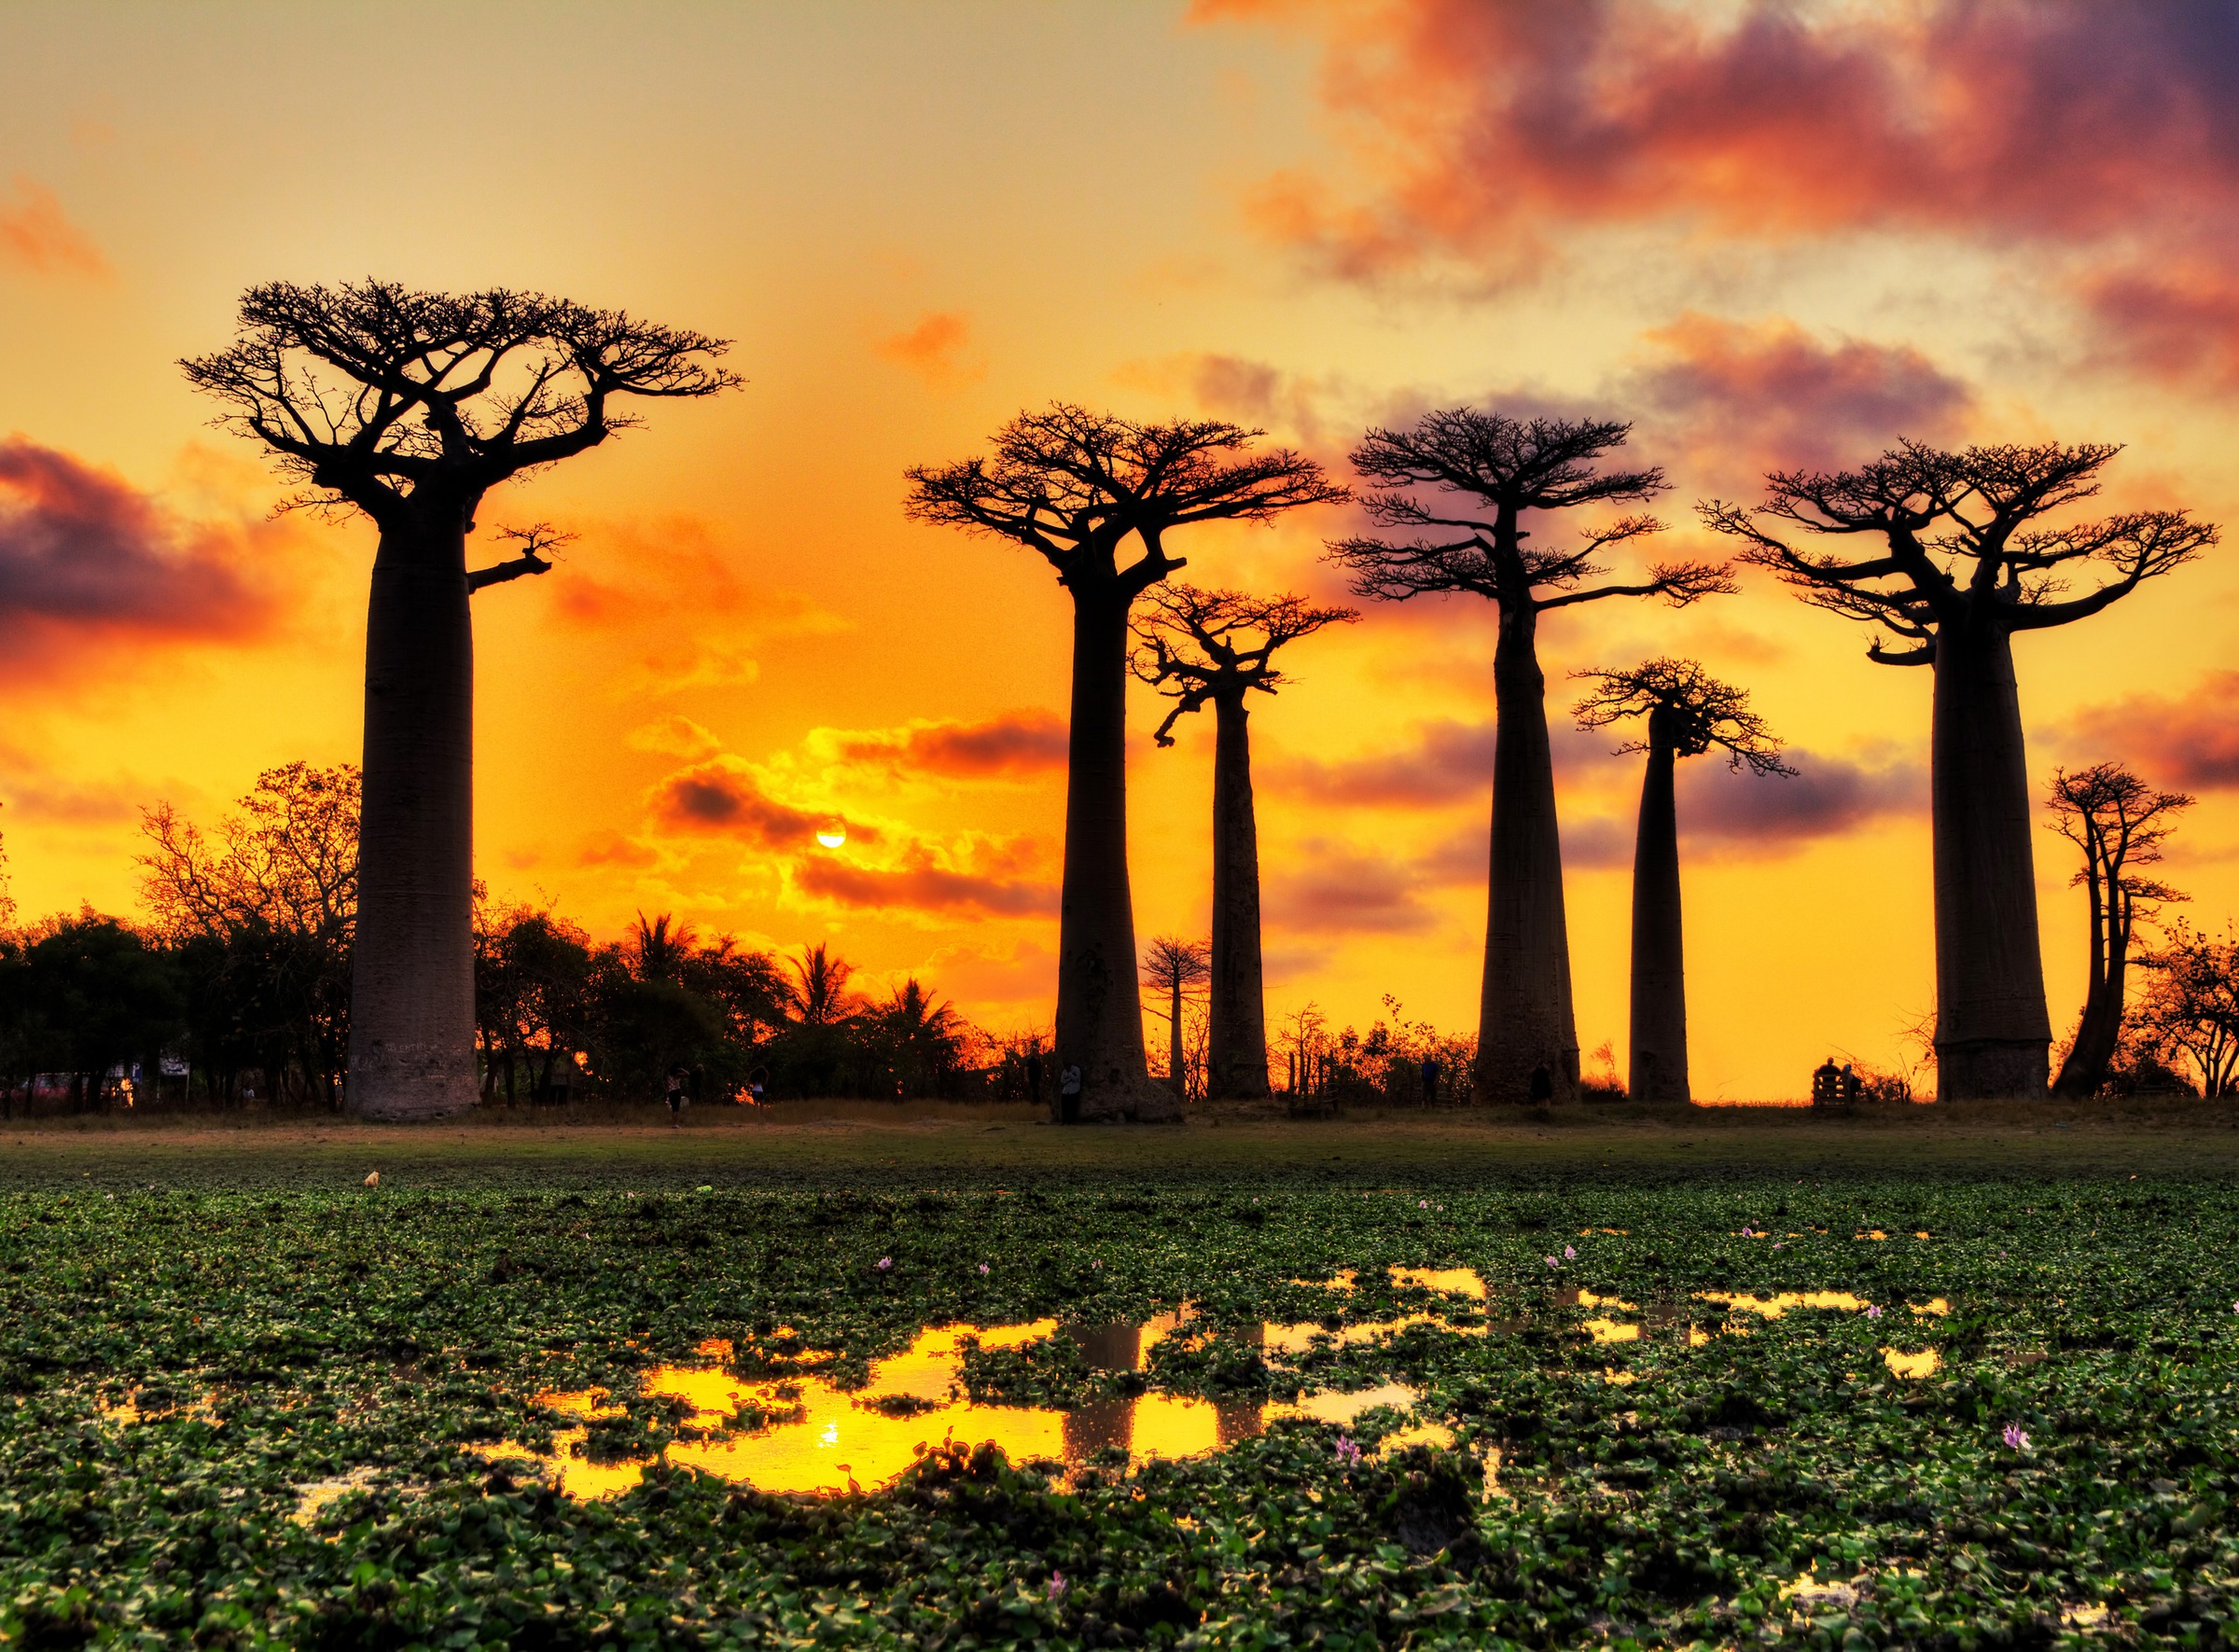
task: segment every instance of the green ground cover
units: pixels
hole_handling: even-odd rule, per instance
[[[10,1645],[2048,1645],[2065,1639],[2220,1645],[2239,1606],[2239,1207],[2225,1190],[2232,1132],[2211,1122],[2127,1129],[2048,1113],[1943,1126],[1698,1121],[1064,1132],[996,1118],[686,1131],[18,1131],[0,1169],[0,1640]],[[746,1375],[784,1370],[772,1348],[836,1349],[843,1383],[932,1324],[1140,1320],[1189,1301],[1208,1335],[1169,1338],[1138,1373],[1098,1369],[1063,1346],[967,1362],[985,1398],[1070,1409],[1141,1390],[1237,1401],[1408,1383],[1454,1445],[1379,1452],[1400,1414],[1277,1423],[1219,1453],[1129,1470],[1113,1455],[1065,1477],[983,1451],[934,1450],[893,1489],[818,1501],[773,1496],[655,1461],[634,1491],[583,1502],[475,1446],[547,1446],[572,1423],[537,1395],[604,1387],[619,1411],[591,1425],[591,1454],[646,1460],[696,1423],[644,1379],[721,1337]],[[1271,1356],[1244,1333],[1264,1321],[1354,1326],[1436,1311],[1392,1338]],[[1829,1290],[1885,1310],[1732,1313],[1697,1295]],[[1387,1267],[1474,1269],[1490,1292],[1481,1305],[1393,1282]],[[1893,1376],[1886,1348],[1939,1354],[1935,1375]],[[1637,1341],[1594,1341],[1594,1317],[1641,1324]],[[348,1483],[308,1518],[303,1487]],[[1578,1307],[1579,1289],[1632,1307]],[[1352,1268],[1350,1296],[1317,1284]]]

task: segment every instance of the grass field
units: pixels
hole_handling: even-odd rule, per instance
[[[2222,1644],[2239,1603],[2239,1217],[2231,1116],[2200,1106],[2123,1114],[2044,1106],[1830,1118],[1754,1110],[1211,1123],[1163,1130],[1059,1131],[1014,1111],[860,1107],[838,1118],[700,1117],[687,1126],[517,1120],[418,1130],[146,1120],[7,1127],[0,1154],[0,1643],[11,1645],[1367,1645]]]

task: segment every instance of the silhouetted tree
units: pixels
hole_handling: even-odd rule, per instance
[[[1144,966],[1144,980],[1168,999],[1169,1042],[1168,1081],[1178,1103],[1187,1100],[1187,1068],[1183,999],[1206,983],[1211,975],[1206,944],[1163,935],[1153,938],[1148,947]]]
[[[147,849],[135,858],[155,931],[176,949],[187,971],[192,1051],[212,1097],[229,1096],[233,1078],[245,1067],[261,1072],[268,1095],[285,1095],[296,1076],[326,1105],[340,1105],[349,1040],[353,953],[358,898],[360,776],[354,764],[323,769],[299,761],[264,771],[209,838],[164,801],[142,812]]]
[[[737,382],[715,364],[723,341],[541,296],[494,290],[465,297],[412,292],[392,283],[333,286],[273,284],[250,289],[240,307],[241,338],[226,351],[181,363],[190,382],[223,403],[227,423],[264,443],[305,490],[300,503],[363,513],[379,530],[369,611],[363,768],[360,918],[353,995],[349,1104],[368,1117],[433,1117],[472,1104],[475,1095],[472,913],[472,650],[468,599],[473,590],[549,569],[549,534],[531,530],[516,556],[469,572],[464,545],[486,493],[509,479],[586,451],[633,422],[614,410],[619,397],[705,396]]]
[[[1692,659],[1655,659],[1629,670],[1575,673],[1595,686],[1573,709],[1579,727],[1592,730],[1633,719],[1645,719],[1644,735],[1617,748],[1647,755],[1637,828],[1633,886],[1628,1094],[1635,1102],[1691,1102],[1688,1057],[1683,922],[1675,788],[1676,760],[1720,748],[1735,770],[1745,767],[1759,776],[1794,773],[1776,758],[1780,743],[1749,707],[1747,693],[1711,677]]]
[[[2027,769],[2011,646],[2012,635],[2068,624],[2099,613],[2146,581],[2181,566],[2217,539],[2217,530],[2179,510],[2137,511],[2064,526],[2044,525],[2045,518],[2098,493],[2098,473],[2120,449],[2107,444],[1975,447],[1954,453],[1907,441],[1855,472],[1771,474],[1766,503],[1751,510],[1714,500],[1701,507],[1706,525],[1746,541],[1741,559],[1771,570],[1815,605],[1888,632],[1899,646],[1875,639],[1867,653],[1880,664],[1934,667],[1931,776],[1940,1099],[2045,1094],[2051,1036],[2039,950]],[[1875,552],[1854,559],[1790,545],[1784,534],[1874,541]],[[2063,597],[2068,578],[2094,562],[2112,571],[2107,580],[2080,595]]]
[[[103,1106],[110,1096],[110,1074],[139,1062],[148,1071],[182,1030],[182,991],[174,958],[165,949],[130,926],[87,909],[74,917],[58,917],[35,927],[22,951],[21,992],[30,1038],[26,1072],[70,1075],[73,1107]]]
[[[1662,530],[1651,516],[1620,516],[1567,548],[1526,547],[1525,514],[1644,502],[1664,489],[1662,470],[1604,471],[1597,464],[1626,439],[1631,425],[1615,422],[1517,419],[1463,409],[1427,413],[1409,431],[1370,430],[1351,457],[1356,470],[1378,489],[1364,501],[1371,521],[1386,529],[1421,530],[1410,540],[1354,536],[1330,545],[1330,557],[1351,572],[1357,595],[1392,602],[1458,591],[1494,602],[1499,623],[1494,672],[1496,708],[1486,942],[1481,1000],[1478,1094],[1491,1101],[1527,1101],[1535,1068],[1547,1069],[1556,1099],[1576,1100],[1579,1069],[1568,954],[1556,803],[1537,638],[1539,617],[1547,611],[1615,597],[1658,597],[1679,606],[1734,588],[1724,567],[1690,562],[1651,565],[1643,580],[1594,585],[1600,553]]]
[[[1207,1094],[1214,1097],[1260,1097],[1269,1093],[1262,965],[1259,856],[1246,699],[1251,690],[1272,693],[1288,679],[1271,663],[1275,651],[1332,623],[1356,620],[1356,610],[1314,606],[1294,594],[1266,600],[1231,591],[1166,585],[1147,594],[1153,609],[1133,626],[1139,645],[1132,661],[1138,678],[1161,688],[1175,703],[1154,735],[1159,745],[1171,746],[1176,719],[1211,702],[1217,714],[1213,808],[1213,909],[1211,932]]]
[[[2229,929],[2221,939],[2191,927],[2180,916],[2167,930],[2163,946],[2139,954],[2137,964],[2150,974],[2132,1014],[2136,1039],[2131,1053],[2135,1064],[2190,1062],[2199,1077],[2201,1095],[2211,1100],[2239,1093],[2239,937]]]
[[[1074,605],[1074,638],[1055,1050],[1056,1066],[1081,1070],[1080,1118],[1176,1118],[1175,1098],[1149,1081],[1144,1049],[1126,836],[1125,706],[1130,610],[1137,596],[1184,564],[1167,553],[1166,535],[1177,528],[1221,520],[1267,521],[1292,508],[1346,498],[1314,462],[1286,450],[1244,456],[1245,445],[1262,433],[1215,421],[1139,423],[1062,405],[1015,419],[995,437],[994,456],[909,471],[911,517],[1003,537],[1038,552],[1055,569]],[[1142,553],[1123,568],[1118,559],[1131,535]]]
[[[892,993],[888,1001],[865,1014],[868,1052],[880,1069],[878,1092],[902,1096],[932,1096],[941,1092],[959,1064],[967,1030],[953,1005],[936,999],[912,977]]]
[[[2054,1095],[2087,1099],[2099,1091],[2121,1043],[2126,1002],[2127,964],[2136,922],[2155,916],[2160,903],[2186,899],[2178,891],[2135,869],[2161,862],[2163,843],[2176,826],[2175,815],[2196,801],[2187,794],[2156,791],[2121,763],[2098,763],[2072,773],[2057,769],[2049,789],[2053,828],[2082,851],[2084,864],[2071,879],[2071,885],[2086,888],[2090,913],[2090,946],[2086,994],[2075,1038],[2052,1086]]]

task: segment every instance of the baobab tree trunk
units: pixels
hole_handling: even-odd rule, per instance
[[[1127,847],[1125,751],[1127,599],[1118,592],[1076,590],[1074,644],[1055,1048],[1062,1094],[1064,1069],[1077,1065],[1080,1072],[1079,1114],[1081,1120],[1179,1119],[1182,1108],[1172,1093],[1149,1080],[1144,1046]]]
[[[1632,1101],[1690,1103],[1689,1076],[1681,892],[1676,821],[1674,749],[1669,738],[1660,738],[1655,719],[1669,715],[1661,710],[1650,714],[1649,748],[1638,818],[1633,887],[1628,1090]]]
[[[476,1098],[472,936],[472,785],[473,660],[462,511],[421,511],[383,527],[372,576],[368,627],[358,909],[354,952],[348,1100],[353,1111],[373,1118],[427,1118],[471,1107]]]
[[[1946,1101],[2045,1095],[2051,1033],[2042,977],[2025,752],[2009,635],[1994,618],[1940,627],[1936,644],[1931,777],[1937,961],[1939,1100]]]
[[[1536,657],[1536,609],[1523,603],[1511,609],[1504,604],[1495,667],[1496,719],[1486,941],[1481,1003],[1478,1082],[1488,1101],[1524,1102],[1530,1097],[1534,1070],[1545,1067],[1553,1101],[1576,1101],[1579,1066],[1573,1005],[1555,795],[1544,702],[1544,678]]]
[[[2101,891],[2095,874],[2092,890],[2091,958],[2087,993],[2075,1040],[2052,1086],[2052,1095],[2083,1100],[2097,1093],[2119,1046],[2125,1004],[2127,951],[2132,927],[2127,900],[2119,890]]]
[[[1217,737],[1214,785],[1214,854],[1208,1052],[1208,1094],[1224,1098],[1258,1098],[1269,1094],[1262,965],[1259,857],[1248,732],[1248,711],[1240,695],[1215,700]]]

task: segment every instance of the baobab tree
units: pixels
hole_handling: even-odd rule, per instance
[[[492,487],[589,450],[636,421],[615,407],[622,397],[672,398],[711,396],[738,382],[717,365],[724,341],[548,297],[497,290],[455,297],[372,282],[331,287],[276,283],[249,289],[239,307],[239,339],[225,351],[180,363],[189,381],[225,407],[222,422],[264,444],[303,489],[296,503],[366,516],[378,531],[368,618],[359,900],[353,976],[348,1104],[369,1118],[439,1117],[475,1102],[472,902],[472,592],[549,569],[549,531],[521,530],[512,557],[469,571],[465,542]]]
[[[1643,733],[1616,749],[1648,756],[1638,817],[1633,885],[1628,1094],[1635,1102],[1691,1102],[1688,1062],[1683,923],[1675,787],[1676,760],[1721,749],[1731,768],[1762,776],[1794,774],[1776,756],[1781,743],[1748,707],[1748,693],[1713,678],[1692,659],[1655,659],[1625,671],[1597,671],[1574,673],[1594,686],[1573,710],[1579,728],[1593,729],[1640,718]]]
[[[1211,702],[1217,714],[1213,808],[1213,910],[1211,929],[1207,1092],[1211,1097],[1258,1098],[1269,1094],[1261,944],[1259,856],[1246,699],[1253,690],[1272,694],[1287,680],[1272,662],[1276,651],[1331,624],[1356,620],[1356,610],[1315,606],[1295,594],[1263,600],[1233,592],[1166,584],[1150,592],[1151,611],[1133,624],[1138,646],[1131,662],[1139,678],[1164,690],[1175,703],[1153,737],[1160,746],[1172,746],[1175,721]]]
[[[1178,1103],[1187,1100],[1187,1068],[1184,1026],[1184,1000],[1204,986],[1211,975],[1206,944],[1169,936],[1154,937],[1147,951],[1143,973],[1146,983],[1166,998],[1169,1025],[1169,1084]]]
[[[1659,598],[1678,606],[1735,589],[1725,567],[1690,561],[1653,564],[1643,579],[1597,584],[1603,553],[1662,530],[1653,516],[1617,516],[1566,547],[1527,547],[1526,514],[1645,503],[1666,486],[1661,469],[1603,470],[1599,461],[1627,439],[1630,424],[1605,421],[1528,420],[1461,409],[1428,413],[1408,431],[1370,430],[1350,457],[1356,471],[1378,489],[1364,501],[1371,521],[1385,529],[1420,530],[1411,540],[1352,536],[1330,545],[1330,558],[1351,571],[1356,594],[1391,602],[1457,591],[1475,594],[1495,604],[1498,630],[1495,659],[1495,727],[1486,942],[1481,987],[1477,1083],[1480,1094],[1495,1101],[1525,1102],[1541,1069],[1554,1099],[1576,1100],[1578,1070],[1553,776],[1537,638],[1540,617],[1549,611],[1617,597]]]
[[[1130,613],[1135,599],[1185,563],[1168,553],[1167,535],[1176,529],[1217,520],[1269,521],[1294,508],[1347,498],[1313,461],[1286,450],[1245,453],[1260,432],[1208,420],[1142,424],[1062,404],[1015,419],[995,435],[994,455],[909,470],[911,518],[1012,540],[1046,559],[1073,601],[1073,646],[1065,832],[1054,1057],[1060,1073],[1078,1067],[1080,1119],[1175,1119],[1180,1105],[1149,1079],[1144,1048],[1126,837],[1125,713]],[[1132,535],[1140,554],[1122,567],[1120,556]]]
[[[2027,770],[2011,638],[2096,616],[2149,579],[2174,572],[2217,540],[2217,529],[2178,510],[2141,510],[2055,526],[2045,520],[2098,493],[2098,474],[2120,450],[2106,444],[1971,447],[1956,453],[1906,441],[1855,472],[1771,474],[1766,502],[1752,510],[1714,500],[1700,507],[1707,526],[1745,541],[1741,560],[1769,569],[1813,604],[1883,631],[1867,650],[1878,664],[1933,667],[1931,796],[1940,1100],[2045,1094],[2051,1037],[2039,950]],[[1868,539],[1874,549],[1853,560],[1790,543],[1793,536]],[[2089,591],[2064,597],[2070,580],[2095,564],[2110,576]]]
[[[2186,899],[2182,894],[2135,868],[2158,864],[2176,814],[2195,803],[2189,794],[2156,791],[2121,763],[2104,762],[2072,772],[2057,769],[2049,789],[2053,828],[2083,853],[2083,865],[2071,878],[2071,885],[2086,888],[2090,911],[2090,949],[2086,994],[2075,1038],[2051,1088],[2054,1095],[2085,1099],[2097,1093],[2121,1042],[2125,1007],[2128,960],[2137,921],[2155,917],[2161,903]]]

